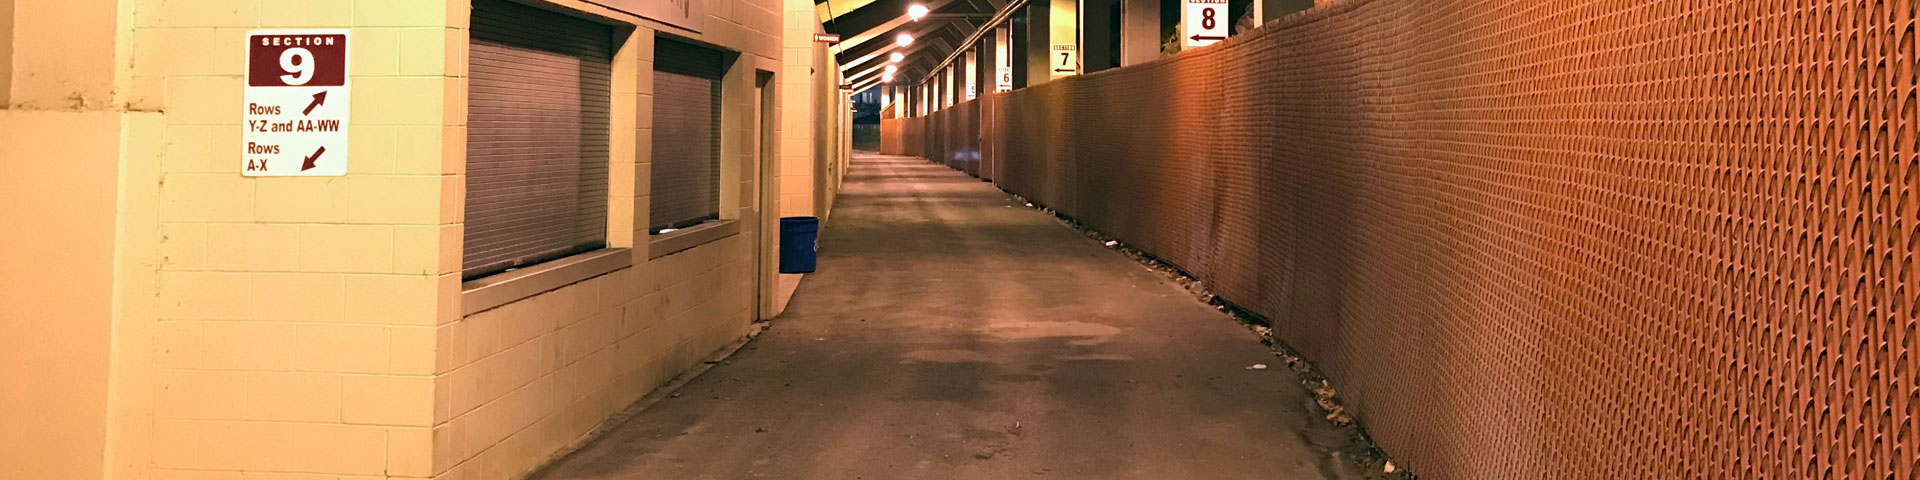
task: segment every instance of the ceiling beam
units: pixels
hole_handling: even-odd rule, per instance
[[[874,2],[855,12],[849,12],[831,22],[823,22],[828,32],[842,35],[842,40],[839,45],[842,52],[858,48],[876,39],[883,39],[891,43],[894,31],[904,26],[915,23],[905,15],[905,6],[900,2]],[[963,2],[957,3],[953,0],[929,0],[924,3],[931,11],[942,11],[951,10],[955,13],[974,13],[969,5]]]
[[[844,72],[888,53],[895,51],[892,42],[882,44],[876,43],[863,48],[841,51],[838,58],[844,61],[839,66]],[[906,32],[913,35],[917,41],[900,52],[910,54],[918,51],[926,46],[920,39],[931,36],[942,28],[947,26],[948,22],[931,22],[918,25],[917,29]]]
[[[816,18],[821,18],[824,24],[827,20],[836,20],[841,17],[877,2],[879,0],[828,0],[815,3]]]

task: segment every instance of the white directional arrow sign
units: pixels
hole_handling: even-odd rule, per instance
[[[1227,38],[1229,34],[1232,20],[1229,16],[1228,0],[1183,0],[1185,6],[1182,24],[1182,46],[1191,47],[1211,45]]]

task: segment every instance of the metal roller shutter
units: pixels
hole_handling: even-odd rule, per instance
[[[608,157],[612,32],[609,26],[501,0],[474,0],[472,11],[469,93],[467,185],[463,272],[469,279],[564,256],[605,247],[608,195]]]
[[[650,208],[650,232],[683,227],[718,218],[719,207],[720,168],[719,159],[720,85],[719,80],[724,72],[724,55],[718,51],[661,38],[656,40],[655,58],[652,167]]]

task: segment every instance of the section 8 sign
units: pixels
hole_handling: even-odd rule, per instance
[[[247,37],[247,71],[243,97],[242,172],[244,176],[339,176],[345,174],[348,150],[347,129],[350,113],[350,95],[347,62],[349,32],[342,29],[316,29],[312,30],[269,30],[249,31]]]
[[[1211,45],[1227,38],[1233,19],[1229,18],[1230,12],[1227,0],[1183,0],[1185,4],[1182,24],[1183,32],[1183,47],[1193,47]]]

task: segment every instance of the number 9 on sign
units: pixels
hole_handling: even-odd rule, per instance
[[[282,70],[289,73],[280,76],[280,79],[288,85],[297,86],[304,85],[312,79],[314,71],[314,56],[308,49],[295,47],[287,49],[280,55],[279,62]]]

